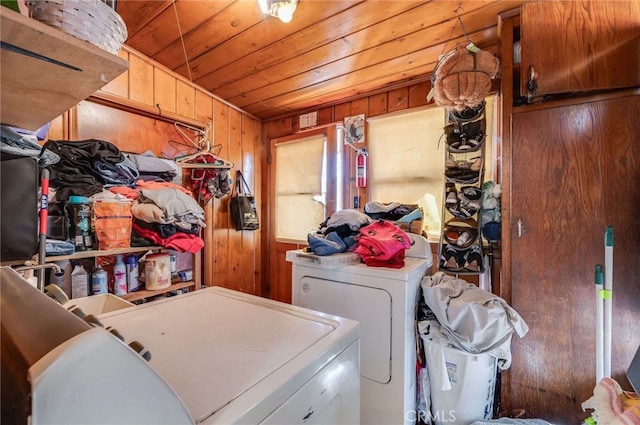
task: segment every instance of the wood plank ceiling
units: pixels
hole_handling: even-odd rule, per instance
[[[219,97],[263,120],[312,109],[319,105],[330,104],[406,84],[428,80],[439,56],[459,44],[466,44],[466,37],[483,49],[496,49],[498,13],[517,8],[523,1],[485,1],[333,0],[300,0],[292,21],[287,24],[262,13],[256,0],[120,0],[117,11],[126,23],[129,35],[126,44],[197,84]]]

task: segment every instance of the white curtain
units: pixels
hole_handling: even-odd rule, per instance
[[[445,123],[445,111],[442,106],[369,119],[368,124],[370,201],[383,202],[397,202],[422,205],[424,213],[424,229],[432,239],[437,239],[440,235],[444,179],[445,139],[442,134]],[[485,113],[487,120],[487,137],[485,143],[485,170],[491,170],[491,144],[493,132],[493,98],[488,98]],[[477,151],[469,156],[479,156]],[[490,173],[485,173],[486,180]]]
[[[275,167],[275,206],[276,240],[280,241],[301,242],[306,242],[308,233],[317,229],[325,218],[325,197],[323,180],[325,172],[325,160],[326,144],[324,135],[317,135],[297,140],[276,144]]]

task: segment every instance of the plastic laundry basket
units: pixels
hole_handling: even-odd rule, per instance
[[[437,342],[425,340],[424,344],[431,397],[431,420],[437,425],[447,424],[468,425],[478,420],[491,419],[492,415],[497,367],[497,359],[487,354],[470,354],[455,348],[445,346]]]

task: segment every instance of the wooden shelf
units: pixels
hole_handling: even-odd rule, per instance
[[[105,250],[95,250],[79,251],[69,255],[49,256],[45,257],[45,263],[49,263],[66,260],[71,260],[109,256],[124,255],[133,253],[137,253],[149,251],[157,251],[165,249],[159,246],[150,246],[146,247],[134,247]],[[0,266],[14,266],[23,265],[32,258],[27,260],[13,260],[0,262]]]
[[[141,253],[149,251],[159,251],[165,249],[165,248],[158,246],[149,246],[145,247],[136,247],[122,248],[107,250],[93,250],[79,251],[72,254],[55,256],[49,256],[45,257],[45,263],[49,263],[66,260],[73,260],[91,258],[108,256],[125,255],[133,253]],[[0,263],[0,266],[13,266],[24,265],[27,260],[12,260],[10,261],[4,261]]]
[[[57,256],[49,256],[45,258],[45,262],[54,262],[64,260],[70,260],[86,258],[92,258],[104,256],[109,256],[124,255],[133,253],[137,253],[149,251],[157,251],[165,248],[159,246],[150,246],[146,247],[134,247],[122,248],[107,250],[96,250],[78,251],[73,254]]]
[[[125,60],[78,38],[4,7],[0,7],[0,26],[2,46],[0,53],[2,96],[1,123],[35,131],[94,93],[128,69],[129,63]]]
[[[194,281],[180,282],[174,283],[167,288],[158,290],[141,290],[125,294],[122,298],[127,301],[132,302],[153,297],[158,295],[162,295],[172,291],[178,290],[183,288],[194,287],[197,285]]]

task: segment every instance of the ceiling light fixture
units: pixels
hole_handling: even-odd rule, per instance
[[[291,21],[297,6],[298,0],[257,0],[263,13],[279,18],[282,22],[287,23]]]

